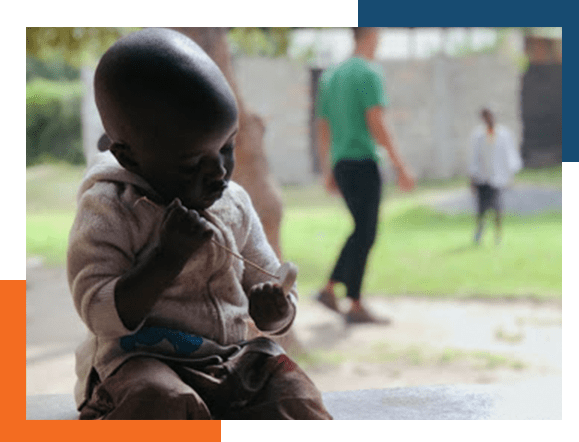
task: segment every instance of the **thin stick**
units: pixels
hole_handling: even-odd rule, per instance
[[[210,238],[212,242],[223,249],[230,254],[262,272],[267,275],[275,279],[279,280],[279,277],[267,271],[256,264],[246,259],[240,255],[236,253],[227,247],[223,245],[213,238]],[[145,196],[143,196],[136,201],[135,201],[134,205],[137,205],[141,200],[152,205],[155,207],[159,206],[153,202]]]
[[[256,264],[246,259],[242,256],[236,253],[230,249],[213,238],[211,238],[211,241],[235,257],[243,261],[253,267],[257,269],[267,275],[275,279],[279,279],[279,277],[267,271]]]

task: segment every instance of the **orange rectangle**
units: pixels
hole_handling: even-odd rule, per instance
[[[221,442],[221,421],[111,421],[105,422],[83,421],[26,421],[26,280],[14,280],[10,281],[0,281],[0,293],[4,302],[0,322],[3,329],[3,343],[6,350],[4,354],[4,392],[9,396],[3,400],[1,409],[4,425],[4,431],[9,437],[27,440],[43,440],[55,438],[61,441],[103,442],[109,440],[153,440],[158,441],[173,437],[177,438],[181,435],[206,442]]]

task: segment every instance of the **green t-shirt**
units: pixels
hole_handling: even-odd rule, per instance
[[[383,89],[381,72],[378,67],[363,59],[356,57],[352,57],[344,62],[325,71],[320,79],[317,108],[317,116],[328,121],[332,139],[330,153],[332,168],[339,161],[343,159],[372,159],[378,162],[378,156],[376,150],[376,145],[367,127],[365,116],[367,110],[376,106],[388,106],[388,99]]]

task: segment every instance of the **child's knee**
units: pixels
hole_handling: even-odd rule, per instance
[[[154,359],[135,359],[129,361],[115,374],[105,381],[98,387],[90,406],[98,410],[102,418],[107,419],[212,419],[207,406],[198,394],[192,388],[182,381],[176,373],[167,365]],[[104,408],[101,397],[109,399]]]
[[[277,418],[292,420],[331,420],[333,419],[323,404],[321,398],[311,398],[288,398],[280,400],[277,404],[277,409],[280,415]]]
[[[127,396],[131,396],[134,400],[146,403],[151,403],[170,402],[179,398],[184,392],[177,390],[155,380],[146,381],[134,386],[127,392]]]

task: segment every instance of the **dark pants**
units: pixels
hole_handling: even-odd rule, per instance
[[[335,179],[348,208],[354,220],[355,226],[354,230],[345,243],[331,276],[331,280],[345,284],[347,288],[347,296],[354,300],[359,300],[362,281],[368,256],[375,239],[378,218],[381,188],[381,180],[377,165],[373,160],[344,160],[337,163],[334,169]]]
[[[101,382],[97,382],[88,401],[81,410],[80,419],[135,420],[280,419],[332,419],[322,403],[321,394],[304,372],[289,358],[277,344],[266,338],[260,337],[248,342],[236,353],[226,360],[216,357],[212,363],[178,362],[140,356],[133,357],[120,366],[113,374]]]
[[[489,209],[494,209],[499,215],[502,210],[501,197],[501,193],[499,188],[492,186],[488,184],[476,184],[477,194],[477,203],[478,217],[483,216],[485,212]]]
[[[495,212],[495,223],[496,227],[495,236],[495,241],[499,244],[501,237],[501,228],[502,206],[501,189],[487,184],[476,184],[477,202],[477,226],[475,234],[475,242],[480,243],[482,236],[484,220],[484,215],[488,209],[493,209]]]

